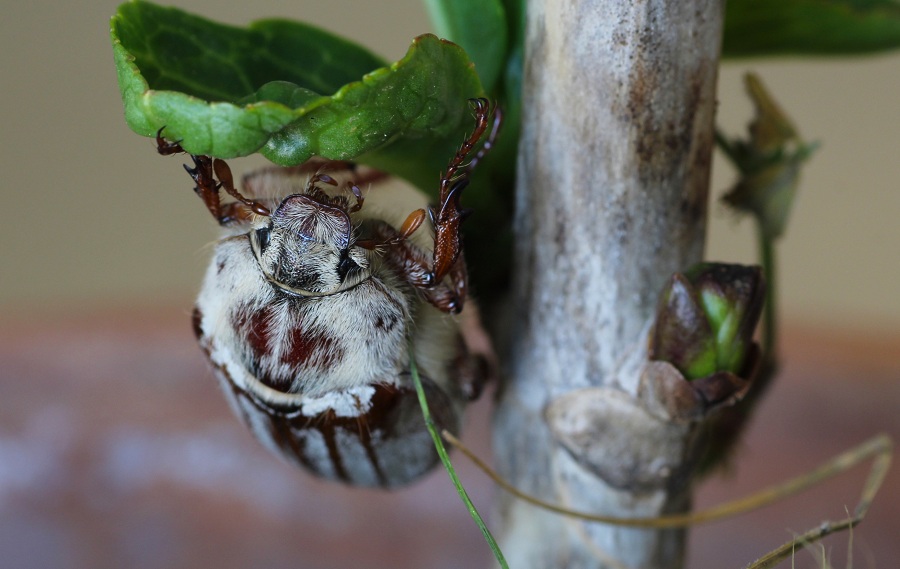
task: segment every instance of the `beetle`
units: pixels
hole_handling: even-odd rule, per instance
[[[412,482],[436,465],[438,458],[423,419],[409,370],[412,349],[437,427],[457,431],[466,402],[478,396],[485,366],[466,347],[457,317],[467,299],[467,273],[461,249],[460,225],[467,212],[459,204],[473,168],[492,147],[503,117],[486,99],[472,99],[475,128],[458,149],[440,179],[438,205],[429,209],[422,193],[404,186],[381,186],[363,194],[359,180],[340,183],[333,176],[353,168],[346,163],[313,162],[294,168],[269,168],[247,175],[239,192],[226,161],[192,154],[193,167],[184,166],[196,184],[194,189],[222,229],[193,312],[193,329],[233,410],[265,446],[320,477],[353,485],[391,488]],[[179,143],[167,141],[157,132],[157,150],[164,155],[184,152]],[[235,200],[222,201],[221,189]]]

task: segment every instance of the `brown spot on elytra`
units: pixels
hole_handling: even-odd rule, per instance
[[[401,319],[394,313],[388,312],[379,312],[375,317],[373,324],[375,328],[384,331],[390,331],[394,329]]]
[[[232,317],[232,325],[244,343],[249,349],[254,359],[258,360],[263,357],[271,354],[271,348],[269,344],[271,319],[273,314],[272,309],[268,307],[258,310],[253,310],[247,306],[236,311]]]
[[[292,366],[317,366],[325,368],[330,367],[343,357],[344,350],[338,341],[333,337],[325,334],[318,330],[305,328],[301,325],[290,330],[288,335],[290,347],[281,354],[281,361]]]
[[[257,357],[261,357],[265,355],[269,355],[271,351],[269,344],[271,311],[267,308],[253,313],[248,321],[246,340],[248,345]]]

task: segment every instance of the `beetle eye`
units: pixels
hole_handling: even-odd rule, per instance
[[[263,227],[256,230],[256,238],[260,252],[261,253],[265,251],[268,246],[270,242],[270,229],[267,227]]]
[[[337,273],[342,283],[350,271],[359,267],[360,266],[348,256],[347,249],[341,252],[341,258],[337,267]]]

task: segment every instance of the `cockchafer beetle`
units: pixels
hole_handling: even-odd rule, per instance
[[[222,228],[193,313],[194,331],[234,411],[265,446],[321,477],[360,486],[393,487],[409,483],[428,471],[439,460],[425,425],[409,373],[409,352],[412,348],[437,426],[457,431],[466,402],[478,396],[485,367],[465,345],[456,314],[462,310],[467,296],[467,276],[458,227],[466,214],[459,201],[474,166],[492,146],[503,117],[486,99],[471,100],[476,124],[441,176],[438,207],[429,209],[422,193],[402,185],[381,185],[364,194],[359,181],[340,184],[331,174],[351,168],[347,163],[311,162],[297,168],[267,168],[244,177],[243,191],[236,190],[230,168],[223,160],[192,154],[193,167],[184,166],[196,184],[195,190]],[[165,155],[183,152],[181,145],[163,140],[161,130],[157,135],[158,152]],[[220,189],[235,199],[221,202]],[[490,127],[482,147],[475,149]]]

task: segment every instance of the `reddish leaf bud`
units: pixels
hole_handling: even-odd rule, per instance
[[[765,297],[765,285],[760,267],[717,263],[700,263],[683,274],[676,273],[662,292],[650,341],[649,359],[671,362],[689,380],[707,377],[717,372],[731,372],[739,376],[743,372],[756,325],[760,317]]]

